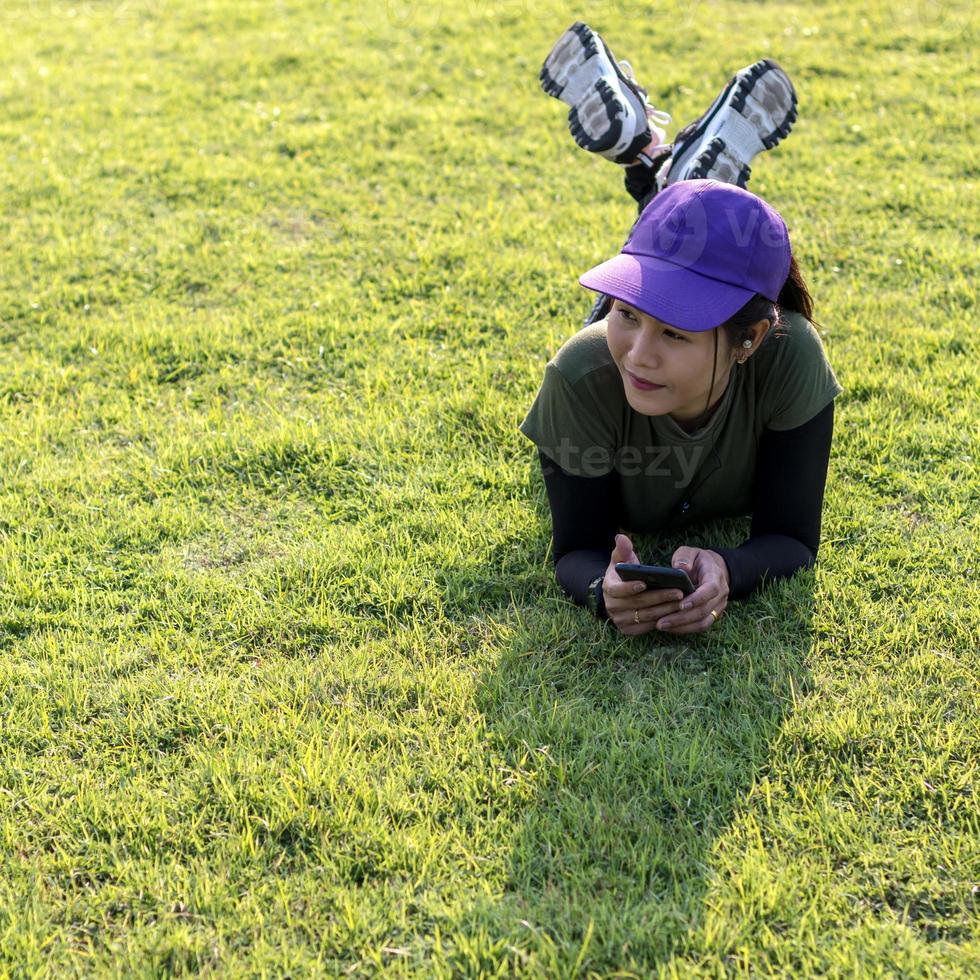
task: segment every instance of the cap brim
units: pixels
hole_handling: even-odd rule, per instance
[[[755,295],[754,291],[702,275],[681,266],[653,257],[622,253],[585,272],[579,279],[580,285],[627,303],[665,323],[690,331],[711,330],[725,322]]]

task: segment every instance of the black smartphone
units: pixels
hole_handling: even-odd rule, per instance
[[[615,568],[621,579],[625,581],[643,581],[650,587],[661,589],[679,589],[686,597],[696,590],[684,570],[675,568],[643,564],[625,563],[617,563]]]

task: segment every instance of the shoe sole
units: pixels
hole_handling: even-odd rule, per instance
[[[577,144],[590,152],[603,153],[617,146],[621,139],[625,122],[630,116],[643,118],[643,128],[617,156],[617,162],[630,162],[651,139],[645,110],[646,98],[623,72],[603,39],[582,22],[576,22],[558,40],[546,59],[539,75],[541,86],[546,93],[571,105],[568,118],[569,128]],[[575,83],[577,73],[587,66],[598,76],[593,83],[566,97],[566,90]],[[587,129],[583,117],[592,122],[597,114],[609,123],[606,131],[599,138],[593,135],[595,128]],[[638,107],[629,106],[626,97],[617,92],[609,80],[613,75],[638,103]],[[597,62],[589,67],[589,62],[597,58]]]
[[[574,74],[589,60],[599,53],[595,35],[587,27],[583,22],[575,22],[558,40],[545,60],[539,75],[542,88],[550,96],[561,99],[562,93],[573,79]]]
[[[689,132],[682,131],[680,143],[675,139],[670,170],[666,176],[665,186],[683,179],[702,179],[712,177],[745,187],[751,173],[749,162],[757,153],[775,146],[788,135],[797,117],[797,97],[791,81],[778,63],[770,59],[763,59],[735,74],[710,107]]]

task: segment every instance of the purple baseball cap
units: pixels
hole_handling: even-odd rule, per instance
[[[578,280],[585,287],[623,301],[660,320],[684,330],[705,331],[724,323],[757,293],[775,302],[789,273],[791,251],[787,228],[779,213],[755,195],[738,186],[711,179],[681,180],[661,190],[641,213],[619,255],[585,272]]]

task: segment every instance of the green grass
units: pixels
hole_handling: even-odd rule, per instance
[[[413,975],[946,977],[980,971],[978,447],[976,24],[968,4],[731,3],[247,2],[13,0],[0,6],[0,263],[0,856],[0,975]],[[621,638],[563,598],[551,574],[549,511],[531,446],[517,430],[551,353],[580,325],[590,303],[575,276],[617,250],[634,214],[616,167],[573,148],[560,104],[540,93],[535,75],[554,38],[578,16],[599,29],[682,126],[734,71],[760,56],[776,57],[796,80],[802,114],[790,140],[755,163],[751,187],[782,210],[814,293],[825,346],[842,384],[818,567],[732,607],[716,628],[697,638]],[[637,539],[644,560],[662,560],[678,544],[738,544],[748,522],[728,521],[676,539]]]

